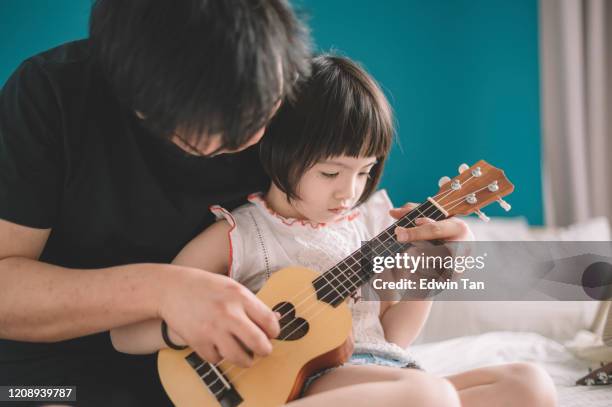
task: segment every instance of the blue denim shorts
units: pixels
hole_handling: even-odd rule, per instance
[[[422,370],[420,366],[414,362],[408,362],[397,360],[392,358],[375,355],[371,353],[354,353],[345,364],[358,365],[374,365],[409,369],[410,368]],[[301,392],[300,397],[304,395],[309,386],[316,380],[327,373],[337,368],[333,367],[321,370],[308,377],[305,381]]]

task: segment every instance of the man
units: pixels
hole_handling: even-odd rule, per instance
[[[242,366],[254,355],[267,355],[279,328],[275,315],[249,291],[232,280],[197,269],[168,265],[182,247],[214,220],[207,207],[218,203],[230,210],[240,204],[248,193],[267,188],[268,180],[260,166],[254,147],[282,99],[291,97],[296,78],[308,74],[309,47],[306,32],[284,0],[184,0],[176,2],[149,0],[97,0],[92,7],[89,39],[67,44],[25,60],[3,87],[0,100],[0,385],[76,385],[78,406],[153,406],[170,404],[159,384],[154,356],[129,356],[112,351],[108,330],[114,327],[160,317],[202,356],[213,363],[223,358]],[[464,223],[449,220],[398,231],[398,238],[403,241],[437,238],[460,238],[468,232]],[[406,207],[392,213],[396,218],[408,212]]]
[[[268,183],[253,147],[282,99],[292,94],[296,76],[307,74],[308,37],[285,0],[238,1],[216,0],[185,0],[177,2],[146,0],[97,0],[92,7],[89,39],[66,44],[26,60],[5,84],[0,95],[0,349],[0,385],[76,385],[78,405],[168,405],[160,386],[154,357],[133,357],[113,352],[108,335],[109,328],[151,318],[163,318],[202,355],[213,362],[223,357],[238,363],[245,347],[262,356],[271,350],[270,339],[279,332],[274,314],[247,290],[231,280],[197,270],[168,265],[180,248],[214,220],[207,206],[218,203],[235,208],[249,192],[266,189]]]

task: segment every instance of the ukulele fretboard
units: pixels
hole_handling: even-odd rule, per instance
[[[405,251],[413,245],[409,243],[399,243],[395,237],[395,230],[396,226],[407,227],[415,226],[414,220],[421,217],[425,217],[437,220],[446,218],[443,212],[430,201],[426,201],[401,218],[396,222],[327,271],[313,281],[313,285],[316,291],[318,299],[331,305],[336,306],[355,293],[358,288],[369,280],[374,274],[370,261],[375,256],[391,256]]]

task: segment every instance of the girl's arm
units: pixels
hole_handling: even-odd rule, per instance
[[[184,247],[174,260],[173,264],[197,268],[219,274],[227,275],[229,266],[230,243],[228,237],[231,226],[224,220],[219,220],[201,233]],[[135,354],[144,354],[153,353],[168,346],[164,343],[161,334],[161,319],[152,319],[115,328],[110,331],[111,340],[115,349],[121,352]],[[168,332],[170,340],[177,345],[185,345],[184,340],[168,326]]]
[[[416,339],[425,323],[429,314],[432,304],[431,300],[412,300],[396,302],[381,301],[381,310],[380,319],[385,335],[386,341],[394,343],[403,348],[407,347]]]
[[[387,341],[396,344],[404,349],[415,340],[421,331],[428,317],[431,307],[431,300],[421,300],[416,299],[412,300],[398,301],[381,300],[379,318]],[[384,280],[397,283],[401,277],[406,276],[406,272],[396,269],[388,269],[379,276]],[[437,254],[437,250],[441,250],[441,254],[448,255],[447,249],[443,247],[442,249],[436,248],[427,250],[428,254]],[[416,274],[408,273],[409,277],[414,279],[419,273]],[[411,255],[418,255],[410,250],[407,253]]]
[[[381,302],[381,310],[380,319],[387,341],[394,343],[404,348],[411,344],[416,338],[422,329],[431,309],[431,300],[411,300],[402,302],[389,303]],[[474,241],[474,235],[464,221],[456,217],[452,217],[438,222],[427,218],[419,218],[415,220],[416,226],[406,228],[398,226],[395,231],[398,242],[404,243],[420,241],[435,240],[458,241]],[[398,220],[418,205],[409,203],[403,206],[405,207],[390,210],[390,215]],[[439,246],[438,250],[445,250],[444,246]],[[436,249],[432,247],[429,254]]]

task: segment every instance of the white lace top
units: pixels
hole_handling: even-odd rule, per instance
[[[393,219],[388,212],[393,206],[387,194],[383,189],[375,193],[364,203],[351,211],[341,219],[330,223],[316,224],[306,221],[282,217],[267,207],[262,194],[253,194],[249,196],[249,203],[238,208],[231,213],[218,206],[212,206],[211,211],[219,218],[227,220],[232,227],[229,234],[231,251],[230,256],[230,277],[245,285],[253,292],[257,292],[273,272],[291,265],[300,265],[323,273],[361,246],[362,241],[369,240],[393,223]],[[379,319],[380,303],[376,301],[350,301],[349,306],[352,312],[355,343],[355,353],[367,352],[396,359],[407,363],[414,361],[407,351],[395,344],[387,342]]]

